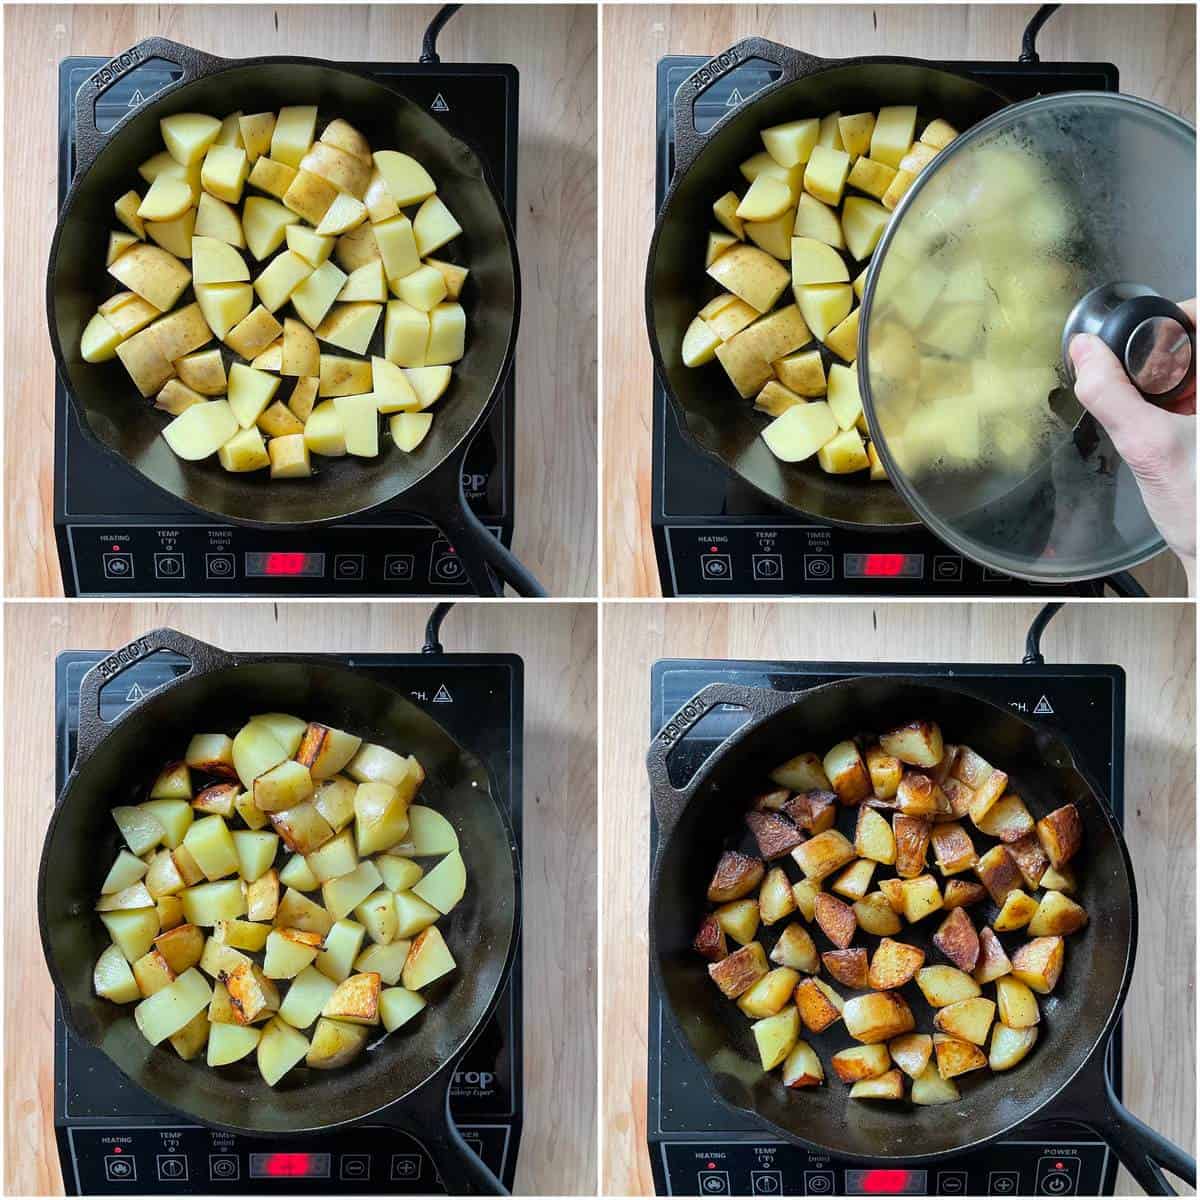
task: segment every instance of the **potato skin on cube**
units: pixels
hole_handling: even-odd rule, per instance
[[[721,856],[708,889],[707,898],[715,904],[742,898],[759,886],[765,874],[765,867],[762,861],[736,851],[728,851]]]

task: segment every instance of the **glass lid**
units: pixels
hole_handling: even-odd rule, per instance
[[[1195,130],[1190,124],[1154,104],[1117,94],[1075,92],[1043,96],[1005,109],[957,137],[918,174],[884,233],[866,284],[859,344],[858,379],[872,435],[892,482],[928,528],[960,552],[987,567],[1029,580],[1055,584],[1100,577],[1144,561],[1164,546],[1145,509],[1135,479],[1103,429],[1074,398],[1069,360],[1064,364],[1064,332],[1097,331],[1117,352],[1145,396],[1164,404],[1190,385],[1195,333],[1172,302],[1196,295]],[[1188,372],[1147,365],[1147,342],[1167,341]]]

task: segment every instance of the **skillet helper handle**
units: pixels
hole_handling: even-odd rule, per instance
[[[498,1177],[494,1175],[461,1136],[450,1112],[450,1095],[453,1073],[452,1069],[445,1073],[444,1093],[429,1106],[419,1101],[405,1105],[401,1112],[406,1130],[419,1140],[432,1158],[439,1176],[448,1196],[475,1195],[508,1196],[509,1192]],[[435,1091],[441,1093],[440,1086]]]
[[[78,734],[78,760],[86,759],[105,736],[109,727],[101,716],[100,699],[102,689],[126,671],[159,651],[174,652],[188,661],[187,675],[199,667],[218,668],[233,665],[236,659],[226,652],[171,628],[164,627],[148,631],[92,667],[80,683]]]
[[[76,97],[75,155],[77,173],[85,170],[107,142],[109,135],[98,130],[95,106],[106,92],[130,72],[155,59],[160,59],[181,69],[181,78],[155,94],[155,98],[210,73],[228,60],[223,59],[161,37],[149,37],[115,56],[93,74],[78,90]]]
[[[673,101],[675,165],[676,175],[682,173],[694,160],[706,142],[708,135],[699,131],[696,123],[695,104],[706,91],[731,71],[757,58],[780,69],[780,78],[754,94],[757,99],[811,73],[824,64],[824,60],[763,38],[751,37],[716,55],[685,80],[678,88]]]
[[[666,722],[653,739],[647,753],[647,767],[655,813],[663,835],[674,826],[691,796],[693,779],[682,787],[676,787],[670,779],[669,760],[678,743],[706,715],[720,705],[730,705],[747,711],[748,719],[738,730],[739,735],[749,724],[757,724],[796,702],[796,694],[718,681],[708,685],[687,702]]]

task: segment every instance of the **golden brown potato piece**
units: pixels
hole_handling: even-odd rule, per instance
[[[860,1080],[852,1085],[849,1094],[850,1099],[859,1100],[902,1100],[904,1096],[903,1076],[899,1070],[893,1069],[876,1078]]]
[[[727,998],[735,999],[751,987],[768,972],[766,955],[760,943],[754,942],[741,948],[718,963],[711,964],[708,968],[710,976]]]
[[[956,745],[944,744],[942,757],[936,765],[928,769],[928,774],[942,787],[951,774],[957,759],[960,748]]]
[[[927,817],[905,815],[899,812],[893,815],[893,829],[896,845],[896,873],[903,879],[913,878],[924,872],[926,856],[931,837],[932,823]]]
[[[826,755],[822,764],[831,786],[841,803],[848,806],[858,804],[872,794],[871,780],[856,743],[851,740],[846,740],[834,746]]]
[[[1009,974],[996,980],[997,1009],[1000,1021],[1006,1026],[1016,1029],[1025,1028],[1038,1024],[1040,1020],[1040,1010],[1034,993],[1026,984]]]
[[[917,972],[924,965],[925,953],[919,948],[884,936],[872,957],[867,981],[874,990],[885,991],[899,989],[915,977]]]
[[[831,890],[852,902],[856,902],[864,897],[869,890],[876,863],[868,859],[858,859],[845,868],[837,877],[831,885]]]
[[[1058,870],[1078,852],[1082,841],[1083,830],[1081,817],[1075,805],[1068,804],[1048,814],[1036,823],[1037,836],[1053,868]]]
[[[886,1041],[913,1030],[915,1026],[915,1019],[906,1001],[898,993],[887,991],[877,991],[854,997],[844,1003],[843,1017],[848,1033],[857,1040],[867,1044]]]
[[[900,914],[904,912],[904,881],[897,878],[887,878],[879,881],[880,893],[884,895],[889,904],[895,913]]]
[[[1041,887],[1066,893],[1072,893],[1078,891],[1078,883],[1074,871],[1070,865],[1065,864],[1058,868],[1048,866],[1041,880]]]
[[[942,901],[937,882],[933,876],[927,874],[903,881],[903,916],[911,924],[921,920],[942,908]]]
[[[1007,847],[1019,870],[1028,888],[1032,891],[1039,886],[1049,866],[1049,861],[1042,849],[1035,832],[1031,832],[1007,843]]]
[[[965,973],[975,970],[980,951],[980,940],[973,923],[963,907],[953,908],[933,936],[934,945],[957,967]]]
[[[774,868],[765,875],[759,894],[759,911],[762,922],[767,925],[773,924],[794,912],[796,905],[788,877],[782,868]]]
[[[925,1070],[931,1059],[933,1046],[932,1038],[929,1034],[910,1033],[893,1039],[887,1044],[890,1056],[897,1066],[913,1079],[918,1078]]]
[[[822,892],[815,897],[814,910],[815,921],[833,944],[842,949],[849,947],[857,927],[857,920],[852,908],[836,897],[828,893]]]
[[[763,859],[770,861],[787,855],[790,851],[803,842],[803,835],[792,822],[777,813],[751,810],[745,814],[745,821],[754,836]]]
[[[969,812],[971,819],[978,825],[984,820],[991,809],[1006,793],[1009,780],[1005,772],[994,768],[984,783],[975,789]]]
[[[986,890],[982,884],[968,880],[951,879],[946,883],[943,901],[944,908],[965,907],[983,900],[987,894]]]
[[[857,857],[853,846],[837,829],[828,829],[792,850],[792,856],[808,879],[821,880]]]
[[[968,816],[975,795],[974,790],[950,774],[941,784],[944,794],[949,802],[951,814],[956,818],[962,818]]]
[[[889,801],[895,797],[903,774],[903,766],[899,758],[886,752],[878,745],[872,745],[866,750],[865,761],[871,783],[874,797],[878,800]]]
[[[808,1043],[799,1039],[786,1059],[781,1070],[782,1079],[786,1087],[795,1088],[818,1086],[824,1079],[823,1069],[816,1053]]]
[[[996,1005],[992,1000],[982,997],[971,997],[953,1003],[935,1012],[934,1023],[936,1028],[945,1033],[979,1046],[986,1045],[989,1032],[995,1017]]]
[[[831,1060],[831,1064],[839,1079],[846,1083],[879,1078],[891,1069],[891,1060],[886,1046],[880,1043],[847,1048],[834,1054]]]
[[[990,927],[984,926],[979,932],[980,953],[973,975],[976,982],[982,984],[994,981],[1011,972],[1011,963],[1003,946]]]
[[[771,962],[813,975],[819,970],[820,962],[816,948],[811,936],[798,922],[793,922],[783,930],[770,955]]]
[[[791,792],[786,788],[777,788],[759,794],[755,799],[753,805],[754,809],[760,811],[778,811],[784,808],[791,796]]]
[[[838,799],[835,793],[825,790],[801,792],[785,804],[785,811],[799,828],[814,836],[831,829],[836,820]]]
[[[782,764],[770,773],[770,780],[795,792],[828,791],[831,786],[822,766],[820,756],[811,752],[806,752],[795,757]]]
[[[765,867],[761,860],[735,851],[728,851],[722,854],[707,892],[707,898],[715,904],[742,898],[759,886],[765,874]]]
[[[815,914],[815,898],[822,891],[819,880],[804,879],[792,886],[793,897],[799,910],[807,921],[812,921]]]
[[[692,944],[696,952],[709,961],[714,963],[719,962],[728,956],[728,947],[725,933],[714,915],[708,915],[702,924]]]
[[[864,948],[851,948],[825,952],[821,956],[822,961],[831,976],[839,982],[852,989],[861,990],[868,986],[868,964],[867,953]]]
[[[947,1080],[987,1065],[987,1058],[979,1047],[965,1040],[943,1033],[935,1033],[934,1038],[934,1052],[936,1057],[938,1073]]]
[[[756,1019],[777,1015],[788,1003],[800,976],[796,970],[786,967],[778,967],[771,970],[742,995],[737,1002],[739,1008],[746,1016]]]
[[[810,977],[803,980],[798,984],[794,993],[794,1000],[803,1023],[810,1031],[819,1033],[834,1023],[842,1016],[844,1001],[833,989],[815,977]]]
[[[1013,1029],[1001,1023],[994,1025],[988,1061],[991,1070],[997,1072],[1009,1069],[1021,1061],[1032,1048],[1037,1039],[1038,1027],[1032,1026],[1020,1029]]]
[[[978,857],[971,839],[965,828],[957,821],[948,821],[934,825],[931,834],[931,841],[936,865],[941,873],[945,876],[953,875],[969,869],[977,863]]]
[[[242,791],[237,783],[217,783],[201,790],[192,801],[192,807],[202,812],[219,815],[226,818],[233,817],[234,803]]]
[[[1019,869],[1004,845],[997,845],[983,855],[975,866],[975,872],[995,903],[1002,904],[1010,891],[1021,889],[1023,881]]]
[[[880,737],[880,744],[884,751],[897,757],[903,762],[918,767],[935,767],[944,757],[944,744],[941,731],[936,723],[920,720],[915,720],[891,730]]]
[[[960,780],[974,791],[985,783],[993,772],[992,765],[966,745],[960,747],[958,757],[951,770],[952,777]]]
[[[726,935],[733,938],[742,946],[754,941],[760,922],[759,904],[756,899],[744,898],[737,901],[732,901],[718,907],[712,915]]]
[[[1018,948],[1011,957],[1013,975],[1039,994],[1048,994],[1053,990],[1061,975],[1064,959],[1064,942],[1061,936],[1037,937]]]
[[[1034,821],[1021,797],[1015,793],[1009,792],[991,806],[987,813],[976,823],[981,832],[1007,843],[1012,843],[1034,831]]]
[[[950,813],[949,803],[940,787],[926,774],[911,770],[905,772],[900,782],[896,796],[897,807],[902,814],[913,816],[932,816],[940,812]]]
[[[894,864],[896,859],[896,843],[893,831],[887,820],[871,807],[864,805],[859,808],[855,833],[855,848],[860,857],[887,865]]]
[[[980,985],[970,976],[954,967],[942,964],[937,964],[920,969],[917,976],[917,985],[927,1002],[934,1008],[941,1008],[962,1000],[982,995]]]
[[[1028,932],[1036,937],[1070,934],[1084,927],[1088,921],[1088,914],[1084,908],[1060,892],[1051,890],[1045,893],[1028,925]]]
[[[1026,927],[1038,909],[1037,901],[1020,890],[1016,889],[1008,893],[993,923],[994,928],[1002,933]]]
[[[899,932],[902,926],[899,918],[887,897],[881,890],[865,896],[853,906],[859,927],[866,933],[876,936],[889,936]]]

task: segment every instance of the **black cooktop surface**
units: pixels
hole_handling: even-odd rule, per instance
[[[270,532],[213,524],[120,465],[85,437],[60,381],[55,380],[55,522],[63,587],[66,595],[441,595],[472,594],[462,563],[440,531],[395,503],[339,524],[314,531]],[[516,223],[518,73],[506,64],[353,63],[348,65],[389,81],[475,148],[489,165],[511,219]],[[506,544],[511,544],[513,521],[515,386],[511,372],[494,412],[472,444],[462,482],[471,507]],[[97,104],[97,127],[106,132],[130,110],[179,77],[178,67],[153,59],[120,78]],[[59,63],[59,204],[74,174],[74,99],[79,87],[107,59],[73,56]]]
[[[985,569],[965,559],[923,529],[880,533],[849,531],[778,509],[724,467],[695,449],[683,437],[665,392],[655,376],[653,387],[652,525],[662,591],[665,596],[872,595],[960,595],[1099,594],[1097,585],[1083,584],[1060,588],[1032,585]],[[1074,90],[1117,91],[1119,74],[1113,65],[1101,63],[954,63],[936,64],[981,80],[1016,101],[1041,93]],[[672,104],[677,88],[707,60],[700,56],[672,55],[658,62],[656,102],[656,203],[661,206],[674,169]],[[758,59],[738,66],[711,86],[695,104],[697,129],[703,132],[778,77],[778,69]]]
[[[874,1168],[813,1153],[764,1134],[752,1120],[733,1115],[710,1095],[705,1075],[687,1050],[675,1042],[651,976],[648,1033],[647,1127],[650,1158],[658,1195],[870,1195],[1113,1195],[1117,1164],[1104,1142],[1068,1122],[1071,1114],[1051,1106],[1045,1117],[984,1148],[938,1162],[907,1167],[890,1162]],[[651,673],[651,737],[705,685],[718,680],[793,692],[851,676],[898,673],[951,682],[1032,719],[1058,728],[1070,739],[1087,770],[1102,788],[1118,821],[1124,821],[1124,672],[1117,666],[1047,666],[971,664],[801,663],[713,660],[660,660]],[[720,743],[745,721],[745,711],[726,707],[707,714],[676,744],[670,760],[672,782],[682,787]],[[1110,1070],[1118,1096],[1121,1089],[1120,1027],[1113,1038]],[[652,820],[651,859],[657,844],[657,823]]]
[[[241,1137],[185,1121],[128,1081],[102,1053],[76,1040],[55,1012],[55,1121],[64,1185],[68,1194],[161,1194],[270,1192],[276,1194],[410,1194],[442,1191],[430,1157],[416,1140],[389,1123],[387,1109],[368,1120],[299,1141]],[[515,655],[326,655],[364,672],[410,697],[487,764],[499,797],[509,806],[519,845],[521,838],[523,747],[523,665]],[[522,1125],[522,959],[519,943],[512,976],[494,1015],[467,1052],[454,1078],[450,1108],[466,1141],[508,1187],[512,1186]],[[75,755],[80,680],[105,653],[68,650],[56,659],[56,789],[61,790]],[[127,669],[101,692],[101,715],[108,721],[187,668],[186,660],[161,652]]]

